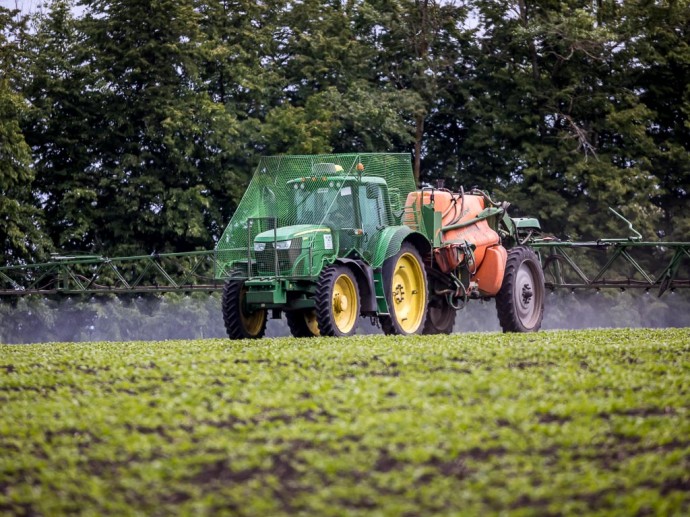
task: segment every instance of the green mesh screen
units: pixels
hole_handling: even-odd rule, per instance
[[[318,275],[324,261],[331,261],[334,253],[341,257],[356,253],[371,261],[378,236],[384,228],[404,222],[411,226],[408,215],[402,216],[407,196],[415,187],[409,154],[350,154],[262,157],[245,193],[217,246],[217,278],[232,274],[248,277],[281,275],[294,277]],[[317,253],[324,248],[331,250],[326,258]],[[288,243],[285,236],[293,236]]]

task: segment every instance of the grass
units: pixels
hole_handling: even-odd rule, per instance
[[[413,515],[440,514],[690,514],[690,329],[548,332],[526,335],[479,334],[401,338],[363,335],[345,339],[230,341],[224,340],[0,346],[0,514],[196,514],[271,515],[288,513]]]

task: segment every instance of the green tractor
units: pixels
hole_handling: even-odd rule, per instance
[[[344,336],[355,334],[360,317],[370,317],[386,334],[451,333],[456,313],[470,298],[496,298],[500,322],[505,331],[537,331],[542,321],[544,294],[544,278],[538,258],[530,249],[518,244],[540,227],[535,219],[512,219],[505,214],[507,206],[494,203],[484,192],[453,193],[445,189],[416,189],[409,154],[376,153],[309,156],[279,156],[262,158],[246,192],[216,248],[217,278],[225,279],[222,302],[224,322],[230,339],[262,338],[268,317],[281,318],[284,312],[293,337]]]

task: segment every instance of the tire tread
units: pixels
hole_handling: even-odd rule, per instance
[[[503,283],[495,298],[496,302],[496,308],[500,325],[504,333],[511,332],[526,332],[537,331],[541,326],[544,308],[543,303],[540,309],[541,313],[537,323],[534,327],[529,329],[525,327],[516,311],[514,300],[514,293],[517,286],[515,285],[516,277],[519,267],[527,260],[535,262],[538,266],[538,270],[541,271],[541,267],[537,255],[529,248],[522,246],[509,249],[506,265]],[[543,272],[534,284],[541,285],[541,289],[545,290],[544,283]]]
[[[221,305],[224,323],[229,339],[258,339],[264,336],[266,328],[266,318],[261,328],[257,335],[249,335],[243,327],[241,321],[241,310],[240,303],[241,291],[244,285],[244,280],[234,279],[231,277],[224,285]]]

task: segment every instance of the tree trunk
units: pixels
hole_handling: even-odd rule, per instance
[[[421,114],[417,115],[416,122],[415,140],[414,159],[414,174],[415,182],[418,186],[420,184],[421,164],[421,157],[422,145],[424,130],[425,116]]]

